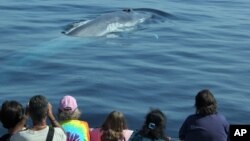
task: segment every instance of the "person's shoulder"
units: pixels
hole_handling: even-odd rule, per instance
[[[62,128],[58,127],[51,127],[54,128],[55,132],[64,132]]]
[[[214,115],[216,116],[216,117],[223,122],[228,123],[228,122],[225,116],[221,114],[218,113]]]
[[[23,136],[27,136],[25,135],[27,132],[27,130],[24,130],[20,131],[14,134],[10,137],[10,141],[16,141],[20,140]]]
[[[129,139],[129,141],[142,141],[143,139],[143,137],[141,135],[139,130],[135,130],[132,134]]]
[[[90,130],[89,127],[89,126],[88,122],[80,120],[64,120],[66,121],[61,121],[60,124],[63,128],[66,128],[67,126],[71,127],[75,127],[84,128],[86,130]]]
[[[83,120],[78,120],[86,124],[88,124],[88,122]]]
[[[55,134],[58,134],[65,135],[65,133],[63,129],[59,127],[53,127],[54,129]]]
[[[89,128],[89,125],[87,121],[81,120],[71,120],[71,121],[76,123],[77,124],[84,126],[87,128]]]
[[[89,125],[87,121],[81,120],[77,120],[79,121],[84,125],[88,127],[89,127]]]
[[[128,129],[124,129],[123,132],[123,134],[127,141],[129,138],[130,138],[133,133],[133,130]]]
[[[23,129],[12,135],[11,137],[16,136],[22,136],[28,133],[31,133],[30,129],[26,128],[24,129]]]
[[[92,128],[91,132],[92,134],[96,134],[101,132],[101,129],[99,128]]]
[[[54,132],[55,130],[54,134],[55,138],[61,141],[66,141],[67,137],[65,133],[62,128],[58,127],[54,127]]]
[[[186,121],[194,120],[200,117],[196,114],[191,114],[187,116]]]
[[[190,116],[189,114],[187,118],[194,118],[198,117],[198,114],[190,114]]]
[[[123,135],[124,134],[128,136],[131,136],[132,135],[134,131],[129,129],[124,129],[123,131]]]
[[[100,128],[92,128],[91,133],[90,131],[90,135],[91,141],[101,141],[101,133],[102,135],[101,130]]]
[[[133,133],[135,131],[128,129],[124,129],[123,132],[129,133]]]
[[[216,113],[215,115],[220,118],[225,119],[226,119],[224,115],[219,113]]]
[[[73,119],[72,120],[68,120],[60,121],[60,124],[73,124],[71,123],[78,124],[83,124],[88,126],[88,122],[83,120],[79,120]]]

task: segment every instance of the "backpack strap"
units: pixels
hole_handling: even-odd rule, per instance
[[[49,130],[47,136],[46,141],[52,141],[53,140],[54,132],[54,128],[53,127],[49,127]]]

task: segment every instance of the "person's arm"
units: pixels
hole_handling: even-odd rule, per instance
[[[16,124],[14,128],[10,130],[10,134],[15,134],[23,129],[26,125],[26,123],[29,118],[29,108],[27,104],[25,111],[25,113],[22,117],[20,121]]]
[[[53,127],[57,127],[61,128],[61,126],[54,116],[53,114],[52,107],[52,106],[49,102],[48,107],[48,117]]]
[[[189,124],[189,120],[188,119],[190,118],[187,118],[184,122],[179,130],[179,141],[184,141],[186,137],[187,132]]]
[[[26,122],[28,118],[28,116],[26,115],[24,115],[14,128],[11,130],[10,131],[11,134],[15,134],[20,131],[25,127]]]

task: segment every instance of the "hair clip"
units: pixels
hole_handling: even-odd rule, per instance
[[[155,125],[156,127],[155,123],[149,123],[148,128],[151,129],[155,129]]]

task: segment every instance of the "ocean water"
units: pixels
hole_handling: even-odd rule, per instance
[[[213,92],[219,104],[219,112],[225,115],[231,124],[249,124],[250,110],[249,90],[250,78],[250,48],[250,1],[246,0],[207,0],[203,1],[193,0],[189,1],[171,0],[161,0],[119,1],[115,0],[95,1],[87,0],[83,1],[77,0],[68,1],[64,0],[44,1],[31,0],[27,1],[3,0],[0,5],[0,87],[1,103],[6,100],[16,100],[25,105],[33,95],[42,94],[46,96],[52,104],[56,115],[59,99],[65,95],[71,95],[77,98],[79,107],[82,112],[81,118],[88,121],[91,127],[99,127],[108,113],[114,110],[118,110],[125,113],[130,129],[139,129],[144,121],[144,117],[150,108],[160,108],[168,117],[167,133],[174,138],[178,138],[178,131],[185,118],[190,114],[194,113],[194,97],[199,90],[207,88]],[[110,38],[104,37],[84,38],[67,36],[61,33],[67,25],[82,20],[93,19],[101,14],[122,9],[123,8],[153,8],[169,13],[172,17],[166,18],[165,21],[145,25],[139,29],[122,33],[118,37]],[[3,135],[6,130],[1,127],[0,131]]]

